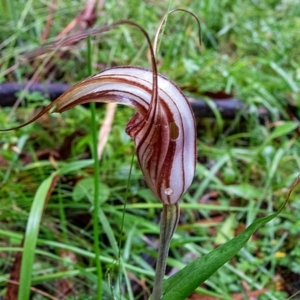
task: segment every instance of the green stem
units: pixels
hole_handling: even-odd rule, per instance
[[[162,288],[166,267],[170,244],[171,239],[176,228],[178,223],[180,209],[178,203],[172,205],[168,205],[164,204],[163,206],[163,210],[161,214],[160,229],[160,238],[158,256],[157,260],[156,267],[153,292],[150,300],[159,300],[162,295]]]
[[[93,221],[93,236],[95,257],[95,261],[97,273],[97,295],[96,299],[102,299],[102,268],[100,258],[100,246],[99,239],[100,235],[99,220],[99,212],[100,208],[99,195],[99,189],[100,191],[99,183],[100,179],[99,176],[100,172],[99,167],[99,161],[97,153],[97,148],[98,140],[97,133],[98,131],[96,119],[96,112],[95,103],[91,102],[90,106],[91,116],[91,120],[92,142],[93,140],[92,146],[92,150],[94,162],[94,198]],[[90,76],[92,73],[92,60],[91,41],[89,36],[87,39],[87,46],[88,72]]]
[[[167,16],[164,22],[161,32],[161,37],[163,36],[166,26],[168,17],[168,13],[167,14]],[[157,54],[159,50],[162,39],[162,38],[158,40],[158,44],[155,55],[157,55]],[[167,12],[169,12],[171,11],[172,4],[173,0],[170,0],[169,3],[168,7]]]

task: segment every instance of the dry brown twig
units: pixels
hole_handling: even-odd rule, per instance
[[[41,41],[42,43],[46,42],[47,38],[48,38],[49,34],[53,21],[54,14],[57,7],[56,2],[57,1],[53,0],[53,2],[49,3],[49,11],[46,22],[45,27],[42,33],[41,37]]]
[[[63,38],[73,30],[76,26],[77,25],[79,25],[81,31],[91,27],[95,24],[97,17],[97,10],[103,7],[104,3],[104,0],[88,0],[85,7],[57,36],[57,39],[61,39]]]
[[[101,127],[100,128],[98,138],[98,156],[99,160],[101,158],[111,130],[113,121],[114,120],[115,112],[117,104],[115,103],[108,103],[106,106],[106,114]]]
[[[42,296],[46,297],[51,300],[59,300],[58,298],[54,297],[47,293],[41,290],[34,287],[31,287],[30,290],[36,293],[41,295]],[[19,284],[19,282],[14,280],[8,279],[5,280],[11,285],[15,285],[18,286]],[[14,300],[17,298],[5,298],[5,300]]]

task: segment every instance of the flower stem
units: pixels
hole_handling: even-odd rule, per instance
[[[178,223],[180,209],[178,203],[170,205],[163,204],[163,210],[161,214],[160,229],[160,236],[158,256],[157,260],[156,267],[153,292],[150,300],[159,300],[162,295],[162,288],[166,267],[170,244],[171,239],[176,228]]]
[[[94,162],[94,198],[93,221],[93,237],[94,245],[95,259],[97,278],[97,299],[102,299],[102,267],[100,259],[100,244],[99,239],[100,235],[99,220],[99,212],[100,208],[99,195],[100,190],[99,181],[99,172],[100,174],[99,166],[99,162],[97,154],[97,149],[98,141],[97,134],[98,128],[97,130],[96,112],[95,103],[91,102],[90,106],[91,116],[91,123],[92,139],[93,143],[92,144],[92,150]],[[92,57],[91,40],[89,35],[87,38],[87,48],[88,72],[90,76],[92,73]]]

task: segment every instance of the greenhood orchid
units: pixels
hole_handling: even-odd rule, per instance
[[[188,101],[177,86],[169,80],[161,75],[155,76],[157,83],[157,95],[153,96],[153,74],[150,70],[129,66],[109,69],[94,75],[76,84],[56,100],[54,106],[54,112],[62,112],[69,109],[75,105],[92,101],[99,102],[113,102],[133,107],[137,112],[127,125],[126,132],[133,138],[140,166],[149,187],[155,195],[165,204],[175,204],[190,185],[194,176],[195,164],[195,123],[193,113]]]
[[[151,55],[152,71],[134,66],[127,66],[111,68],[91,76],[76,84],[58,98],[32,119],[24,124],[7,130],[20,128],[34,121],[48,111],[61,113],[77,105],[91,102],[112,103],[122,104],[135,109],[136,113],[126,126],[126,132],[133,138],[139,163],[147,184],[154,194],[163,204],[160,244],[153,293],[151,299],[156,300],[160,298],[170,241],[178,223],[179,215],[179,207],[178,202],[182,196],[191,185],[195,170],[196,158],[196,133],[194,116],[190,104],[177,85],[162,75],[158,74],[155,54],[157,46],[158,34],[165,20],[165,17],[160,25],[156,35],[153,48],[146,31],[134,22],[128,21],[120,21],[84,35],[93,35],[107,31],[119,25],[128,25],[138,28],[144,35],[148,42]],[[194,15],[189,13],[197,19]]]

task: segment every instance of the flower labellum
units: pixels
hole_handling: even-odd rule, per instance
[[[157,97],[153,97],[153,75],[152,71],[138,67],[130,66],[123,66],[106,70],[87,78],[75,85],[58,98],[53,104],[55,112],[62,112],[76,105],[93,101],[106,103],[111,102],[122,104],[134,108],[137,112],[127,125],[126,132],[133,138],[137,152],[138,160],[146,181],[149,187],[155,195],[159,199],[165,204],[172,204],[177,203],[184,192],[188,189],[194,176],[196,151],[196,139],[194,115],[188,101],[177,86],[162,75],[157,75]]]

